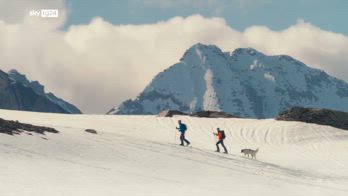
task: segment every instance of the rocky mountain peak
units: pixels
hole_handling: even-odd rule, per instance
[[[0,96],[1,94],[0,103],[0,108],[5,109],[11,109],[29,111],[47,112],[58,113],[69,113],[76,114],[82,113],[78,108],[62,99],[57,97],[52,93],[45,93],[45,87],[37,81],[30,81],[25,75],[14,69],[13,69],[6,73],[0,70]]]
[[[223,52],[215,46],[196,44],[188,49],[180,61],[157,75],[136,99],[126,101],[111,110],[109,114],[156,114],[165,109],[177,110],[188,113],[204,110],[221,111],[243,117],[262,118],[269,118],[274,117],[281,111],[294,106],[312,107],[348,111],[348,83],[331,76],[320,70],[312,68],[297,60],[287,55],[268,56],[252,48],[239,48],[232,52]]]

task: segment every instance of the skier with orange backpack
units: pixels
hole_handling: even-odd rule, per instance
[[[217,131],[217,133],[213,133],[216,137],[217,135],[218,141],[216,144],[217,149],[216,152],[220,152],[219,145],[220,143],[224,149],[225,152],[224,153],[228,154],[228,152],[225,146],[223,141],[226,137],[224,130],[220,130],[220,128],[217,128],[218,133]]]

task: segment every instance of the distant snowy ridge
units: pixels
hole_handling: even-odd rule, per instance
[[[157,114],[161,111],[167,109],[179,110],[188,113],[203,110],[217,110],[243,117],[260,118],[273,118],[280,112],[290,107],[296,106],[334,109],[348,112],[348,84],[343,81],[329,75],[323,71],[309,67],[303,63],[287,55],[268,56],[251,48],[240,48],[230,52],[223,52],[217,47],[213,45],[204,45],[199,43],[187,50],[180,61],[157,75],[138,97],[133,100],[127,100],[110,110],[107,114]]]

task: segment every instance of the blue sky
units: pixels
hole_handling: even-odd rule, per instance
[[[347,23],[348,15],[348,0],[294,0],[290,1],[286,0],[175,0],[149,0],[145,1],[137,0],[105,0],[101,1],[85,0],[67,0],[66,2],[70,12],[68,19],[65,26],[67,27],[73,24],[80,24],[89,23],[92,18],[96,16],[101,16],[105,20],[115,24],[134,24],[153,23],[159,21],[166,20],[175,16],[188,16],[194,14],[200,14],[206,17],[218,16],[224,18],[230,26],[242,32],[246,28],[253,25],[264,25],[274,30],[282,30],[296,23],[299,18],[323,29],[348,35],[348,27]]]

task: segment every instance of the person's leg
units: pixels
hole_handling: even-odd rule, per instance
[[[229,153],[228,152],[224,144],[223,140],[220,141],[222,142],[220,142],[225,151],[225,153]]]
[[[219,145],[221,141],[219,140],[216,144],[217,149],[216,152],[220,152]]]
[[[184,132],[183,135],[183,141],[185,141],[188,146],[190,143],[187,139],[186,140],[185,134]]]
[[[184,133],[181,133],[180,138],[181,144],[179,145],[184,145]]]

